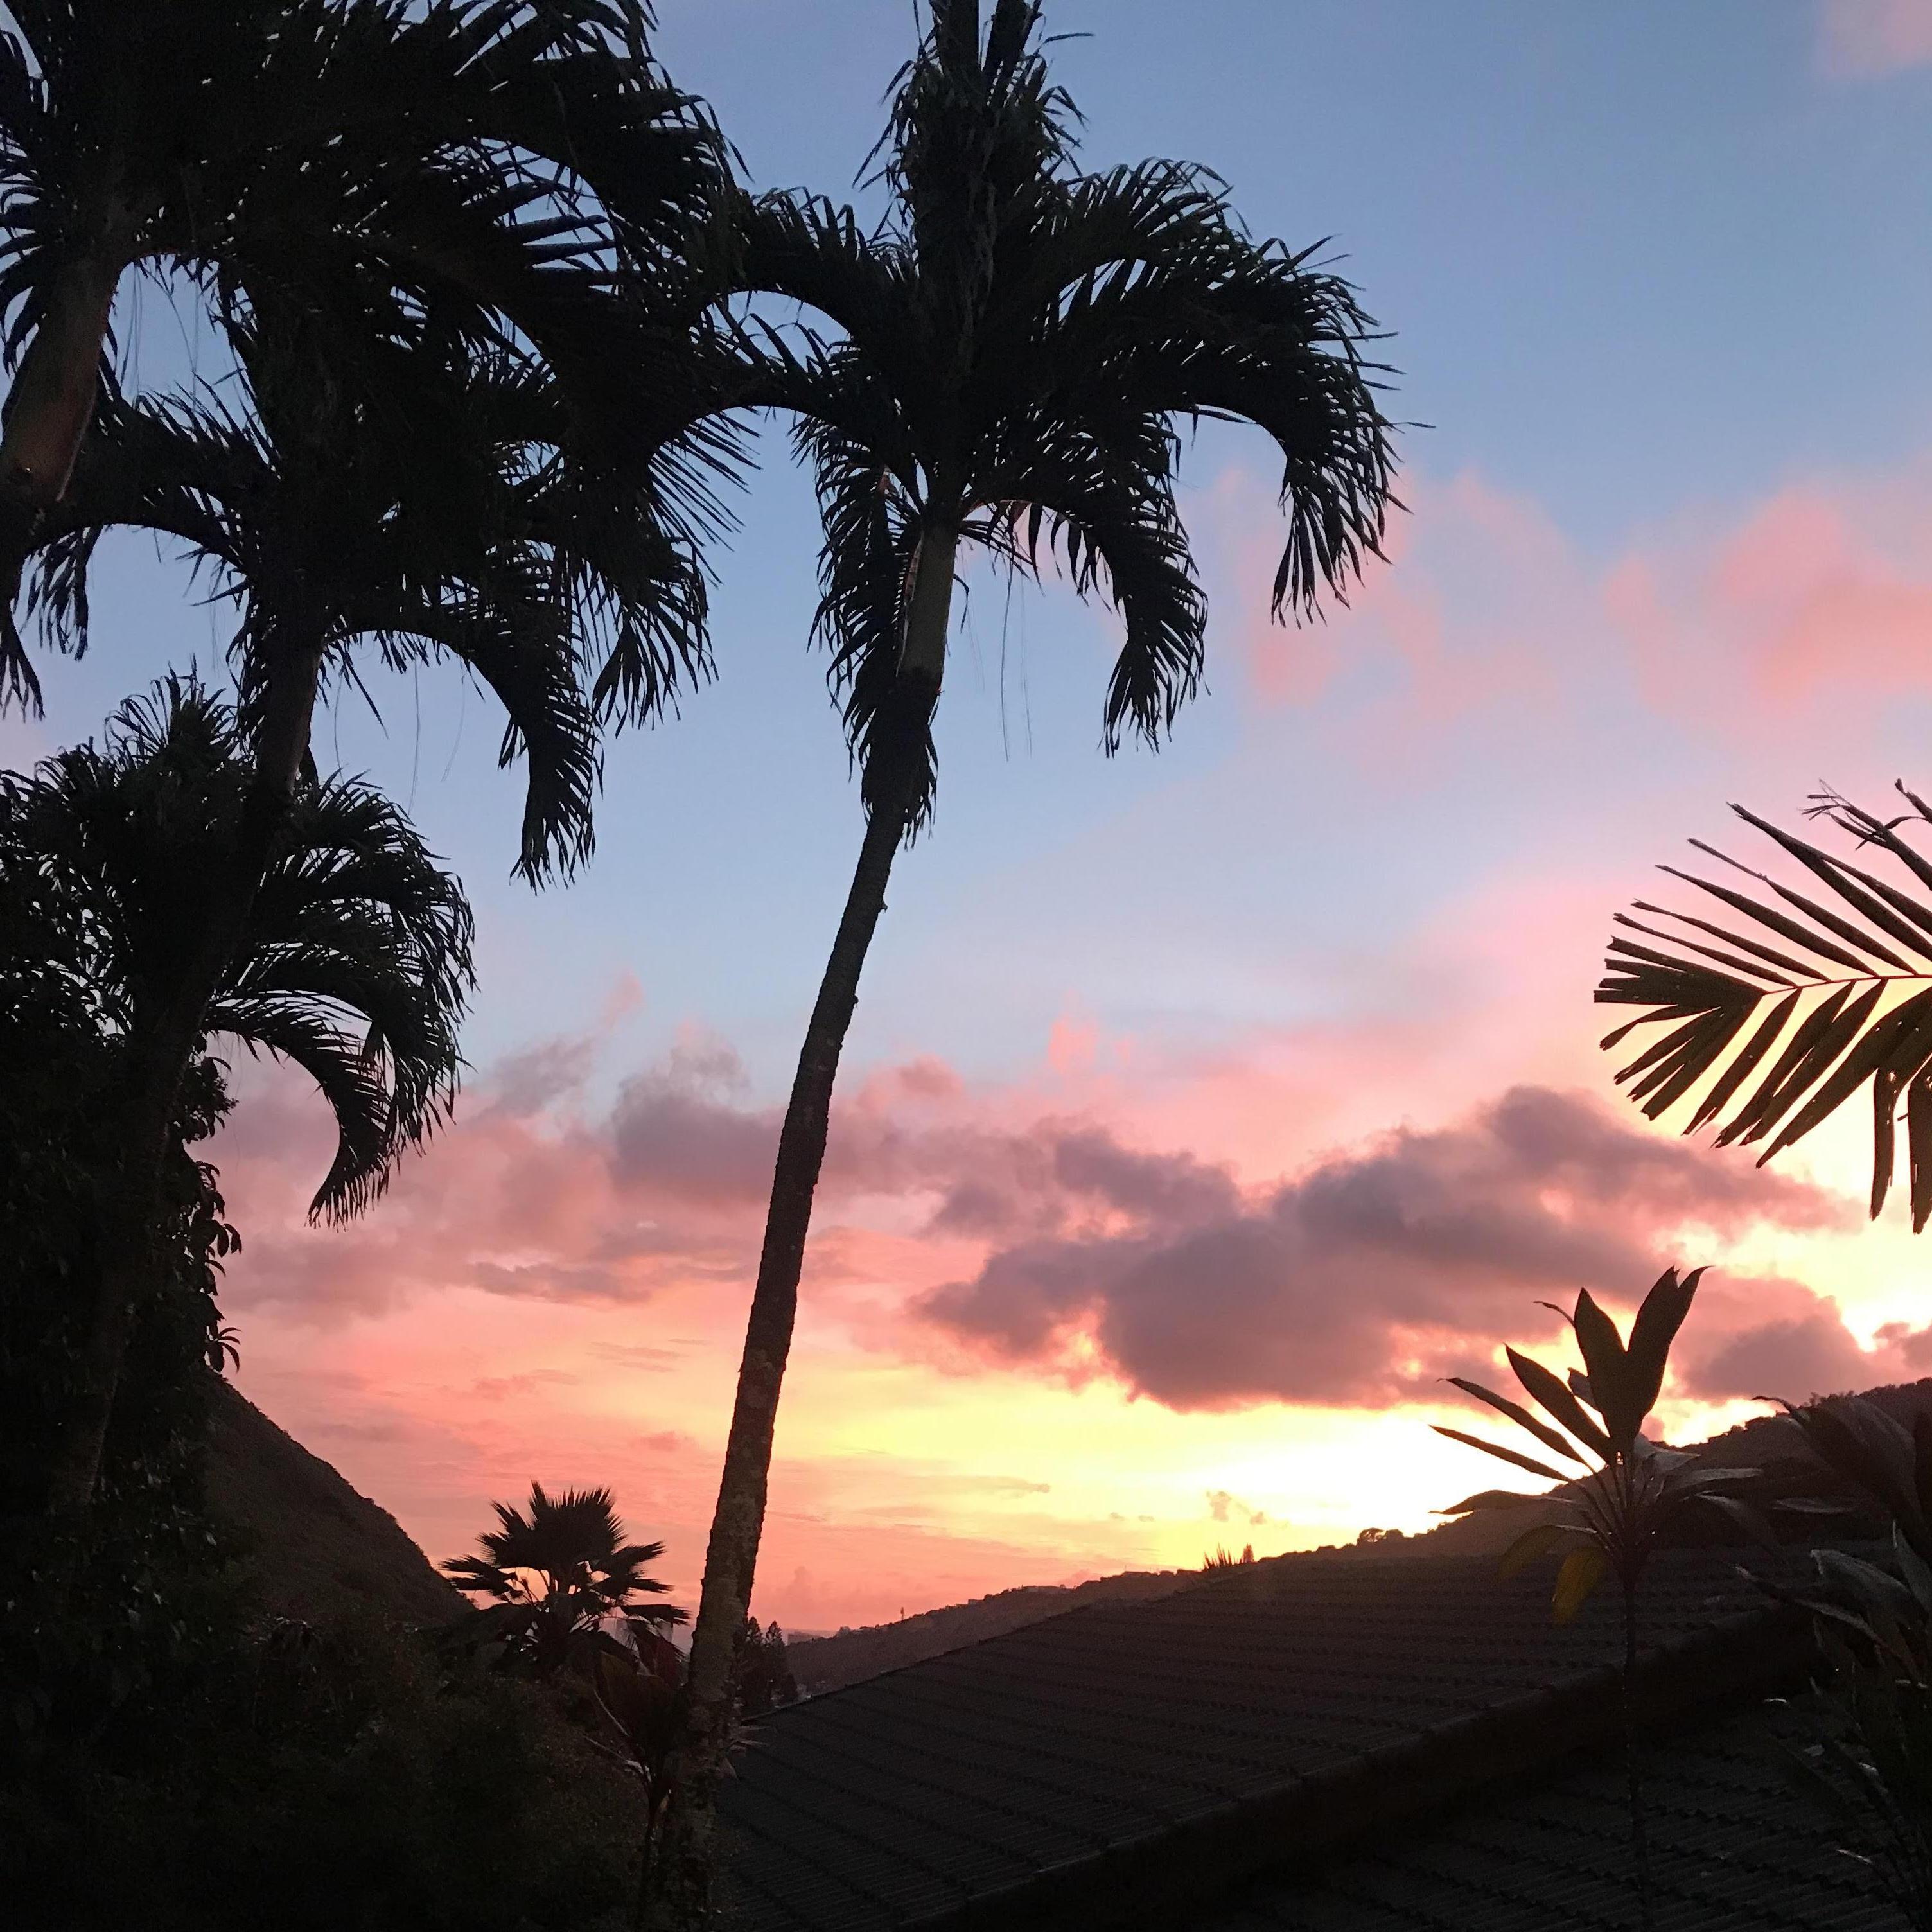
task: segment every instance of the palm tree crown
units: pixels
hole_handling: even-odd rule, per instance
[[[778,194],[746,205],[741,277],[748,290],[796,302],[810,317],[783,328],[748,310],[744,404],[786,412],[817,484],[824,531],[815,634],[826,644],[868,817],[857,864],[808,1026],[782,1126],[694,1638],[667,1855],[653,1869],[645,1921],[656,1932],[679,1932],[705,1919],[717,1784],[730,1744],[731,1659],[750,1608],[776,1420],[838,1063],[896,854],[932,812],[937,776],[932,726],[944,682],[956,566],[962,543],[1031,574],[1057,556],[1078,593],[1111,601],[1125,631],[1102,710],[1106,749],[1132,733],[1157,745],[1202,677],[1207,611],[1174,496],[1180,425],[1210,416],[1252,422],[1276,442],[1288,531],[1272,597],[1276,614],[1309,610],[1324,589],[1340,594],[1380,545],[1394,459],[1364,346],[1371,326],[1345,284],[1277,242],[1252,241],[1204,170],[1165,161],[1085,175],[1074,168],[1072,104],[1052,82],[1038,43],[1039,0],[994,0],[983,34],[979,0],[933,0],[929,28],[899,80],[881,154],[891,209],[874,232],[826,201]]]
[[[1127,732],[1156,742],[1201,678],[1206,611],[1173,494],[1180,422],[1211,416],[1253,422],[1276,442],[1288,533],[1273,588],[1276,612],[1310,610],[1323,588],[1340,590],[1380,544],[1393,454],[1362,349],[1372,326],[1346,284],[1278,242],[1251,239],[1214,176],[1190,164],[1154,160],[1096,175],[1075,171],[1072,104],[1051,81],[1036,36],[1039,0],[996,0],[982,38],[978,0],[934,0],[929,34],[902,75],[880,151],[892,207],[874,232],[826,201],[770,195],[746,211],[745,278],[824,317],[791,330],[764,328],[750,400],[794,414],[798,447],[815,474],[825,526],[818,620],[871,807],[878,807],[886,765],[910,764],[910,826],[932,808],[931,680],[902,676],[923,546],[973,543],[1030,572],[1056,550],[1078,592],[1106,595],[1126,631],[1106,696],[1103,742],[1112,750]]]
[[[527,796],[520,869],[533,876],[586,851],[597,769],[596,709],[643,721],[708,669],[706,584],[697,549],[715,506],[704,482],[710,443],[676,444],[608,463],[583,449],[560,388],[541,367],[498,354],[442,358],[417,349],[388,353],[412,400],[406,413],[388,405],[388,384],[345,392],[307,344],[248,326],[236,329],[242,390],[104,403],[65,498],[43,520],[30,596],[51,638],[77,653],[87,646],[88,567],[100,533],[115,524],[146,527],[180,543],[239,611],[235,643],[244,722],[251,724],[278,677],[353,682],[352,652],[367,644],[392,669],[431,655],[457,658],[498,696],[507,717],[504,757],[526,759]]]
[[[716,132],[698,104],[672,88],[648,56],[644,0],[21,0],[0,45],[0,304],[13,384],[0,457],[8,582],[40,516],[63,494],[98,397],[114,393],[108,329],[117,289],[130,267],[187,277],[224,325],[298,314],[324,332],[347,379],[371,380],[368,352],[390,342],[436,338],[532,350],[566,386],[579,424],[615,447],[662,440],[657,410],[681,406],[726,172]],[[4,607],[0,688],[33,699],[37,684]]]
[[[205,1016],[204,1038],[226,1036],[302,1067],[333,1110],[339,1147],[311,1210],[335,1218],[356,1213],[381,1191],[402,1151],[424,1141],[446,1113],[461,1065],[456,1033],[471,985],[472,917],[456,880],[440,868],[399,812],[359,782],[338,778],[302,787],[230,964]],[[233,713],[194,682],[172,678],[122,708],[104,740],[46,760],[30,778],[0,774],[0,854],[8,868],[36,878],[41,896],[74,908],[70,928],[85,936],[69,967],[102,1034],[122,1042],[137,1040],[196,940],[201,896],[250,778]]]
[[[664,1554],[663,1544],[628,1544],[608,1488],[566,1489],[554,1497],[533,1480],[526,1514],[505,1502],[492,1504],[500,1527],[478,1538],[482,1555],[449,1558],[441,1566],[464,1592],[490,1599],[470,1634],[504,1641],[508,1660],[547,1672],[568,1660],[597,1636],[605,1619],[620,1616],[640,1640],[685,1620],[685,1612],[672,1606],[634,1600],[666,1593],[670,1586],[646,1573]]]

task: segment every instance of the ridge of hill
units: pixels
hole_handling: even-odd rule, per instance
[[[1024,1586],[884,1624],[841,1630],[829,1636],[788,1638],[786,1648],[800,1688],[809,1694],[834,1689],[996,1636],[1096,1600],[1148,1600],[1202,1582],[1203,1570],[1129,1572],[1069,1587]],[[1552,1503],[1504,1511],[1475,1512],[1413,1534],[1372,1535],[1370,1541],[1286,1553],[1290,1558],[1390,1562],[1435,1556],[1500,1555],[1525,1528],[1554,1514]],[[1796,1426],[1780,1414],[1752,1418],[1704,1443],[1685,1445],[1691,1452],[1722,1467],[1787,1466],[1814,1460]],[[1932,1414],[1932,1378],[1858,1391],[1909,1428],[1918,1413]]]
[[[333,1466],[305,1448],[224,1379],[212,1400],[206,1480],[209,1510],[216,1523],[241,1549],[237,1564],[245,1586],[266,1615],[317,1624],[372,1612],[386,1622],[421,1624],[449,1622],[466,1604],[388,1511],[354,1489]]]
[[[882,1624],[841,1630],[830,1635],[786,1639],[786,1654],[801,1689],[808,1694],[830,1690],[1014,1630],[1094,1601],[1148,1600],[1168,1594],[1200,1580],[1196,1570],[1124,1573],[1072,1586],[1022,1586]]]

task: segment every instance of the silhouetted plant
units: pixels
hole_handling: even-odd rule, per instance
[[[308,758],[314,706],[354,644],[375,644],[392,664],[445,655],[464,662],[506,701],[505,760],[526,752],[531,782],[520,868],[533,874],[586,849],[598,708],[620,722],[650,716],[675,678],[703,674],[704,598],[684,508],[703,522],[707,501],[689,451],[717,448],[721,431],[691,430],[716,404],[715,334],[704,320],[725,176],[714,130],[650,63],[638,0],[280,0],[266,8],[162,0],[40,0],[17,14],[26,41],[0,40],[0,172],[14,188],[0,212],[0,287],[21,359],[0,442],[0,616],[12,640],[12,584],[28,549],[40,551],[30,596],[57,644],[86,644],[85,560],[100,528],[131,523],[181,540],[242,608],[236,642],[242,712],[257,779],[201,881],[196,945],[182,957],[123,1096],[121,1198],[103,1232],[102,1362],[141,1282],[166,1118]],[[163,260],[186,268],[214,296],[227,359],[219,390],[160,403],[94,394],[113,286],[128,266]],[[56,1505],[84,1510],[88,1456],[78,1446]],[[15,640],[0,668],[26,694],[32,676]]]
[[[757,1618],[748,1618],[734,1662],[735,1702],[740,1718],[751,1721],[800,1700],[800,1691],[790,1666],[783,1632],[776,1621],[761,1629]]]
[[[1813,1756],[1794,1753],[1790,1763],[1800,1783],[1849,1833],[1850,1854],[1874,1864],[1906,1921],[1919,1932],[1932,1932],[1932,1416],[1918,1413],[1910,1433],[1873,1401],[1841,1395],[1785,1409],[1819,1459],[1839,1480],[1876,1504],[1889,1521],[1895,1574],[1843,1550],[1814,1551],[1816,1580],[1808,1588],[1772,1592],[1811,1611],[1826,1670],[1822,1693],[1830,1725]]]
[[[523,342],[566,382],[579,414],[620,442],[649,435],[651,411],[682,357],[695,269],[713,246],[727,172],[718,134],[697,104],[674,90],[649,56],[643,0],[21,0],[0,40],[0,302],[11,382],[0,445],[0,691],[37,697],[35,679],[11,627],[11,590],[40,517],[62,497],[100,398],[116,392],[108,351],[116,295],[130,269],[182,278],[222,326],[298,313],[322,332],[346,388],[372,379],[367,352],[400,339]],[[124,345],[139,314],[121,318]]]
[[[1244,1546],[1238,1557],[1233,1554],[1223,1546],[1217,1546],[1214,1551],[1204,1555],[1202,1567],[1204,1571],[1210,1571],[1254,1564],[1256,1558],[1252,1544]]]
[[[1540,1446],[1586,1473],[1565,1470],[1519,1450],[1437,1424],[1438,1432],[1562,1486],[1551,1496],[1492,1490],[1478,1492],[1441,1513],[1448,1516],[1542,1504],[1555,1517],[1526,1529],[1505,1551],[1500,1570],[1508,1577],[1543,1554],[1564,1552],[1552,1596],[1556,1621],[1569,1622],[1602,1580],[1612,1577],[1621,1588],[1624,1645],[1622,1702],[1634,1874],[1646,1932],[1654,1921],[1635,1712],[1638,1648],[1637,1595],[1646,1567],[1662,1532],[1691,1504],[1708,1503],[1768,1540],[1760,1519],[1724,1487],[1754,1478],[1756,1470],[1711,1468],[1647,1439],[1642,1427],[1660,1394],[1672,1341],[1691,1306],[1701,1268],[1679,1280],[1676,1269],[1666,1270],[1643,1298],[1626,1345],[1612,1318],[1582,1290],[1568,1318],[1586,1367],[1564,1378],[1512,1348],[1505,1353],[1518,1381],[1547,1419],[1466,1378],[1449,1378],[1454,1384],[1516,1424]]]
[[[104,404],[64,501],[43,518],[34,592],[44,620],[80,649],[87,637],[87,565],[100,532],[116,525],[148,528],[181,542],[242,614],[233,647],[241,690],[238,742],[254,769],[181,888],[183,944],[151,982],[149,1011],[120,1094],[121,1196],[104,1228],[100,1308],[103,1377],[122,1306],[139,1295],[160,1126],[301,788],[315,703],[328,679],[353,680],[355,654],[372,649],[395,668],[434,656],[456,658],[502,699],[507,718],[503,756],[524,755],[529,780],[520,868],[532,879],[586,850],[598,756],[590,670],[601,661],[609,707],[632,718],[651,715],[680,676],[703,670],[704,598],[688,530],[668,504],[684,473],[669,457],[612,468],[578,460],[562,398],[540,370],[494,356],[451,361],[398,352],[412,379],[413,410],[406,416],[332,392],[328,369],[284,342],[237,328],[249,413],[218,399]],[[86,1503],[85,1444],[77,1444],[58,1507],[76,1511]]]
[[[1886,820],[1831,792],[1815,796],[1809,811],[1895,868],[1892,878],[1814,845],[1736,806],[1738,816],[1776,843],[1827,890],[1828,898],[1798,891],[1694,840],[1693,846],[1746,882],[1732,884],[1665,866],[1661,870],[1704,892],[1734,916],[1722,922],[1640,901],[1615,922],[1636,938],[1612,936],[1597,1001],[1648,1010],[1604,1037],[1606,1050],[1646,1025],[1666,1028],[1616,1076],[1652,1119],[1660,1118],[1712,1076],[1684,1123],[1687,1133],[1716,1124],[1718,1145],[1766,1144],[1760,1165],[1801,1139],[1868,1085],[1874,1112],[1870,1214],[1880,1214],[1893,1180],[1898,1115],[1906,1120],[1912,1226],[1919,1232],[1932,1216],[1932,862],[1901,836],[1900,827],[1932,824],[1932,806],[1900,785],[1910,810]]]
[[[104,1324],[99,1276],[113,1262],[110,1234],[124,1203],[118,1145],[126,1100],[185,955],[199,946],[200,886],[221,858],[254,778],[232,711],[192,681],[170,678],[119,710],[102,739],[47,759],[26,779],[0,774],[0,862],[67,920],[76,942],[59,964],[73,1005],[98,1032],[98,1083],[89,1099],[105,1143],[91,1172],[94,1228],[75,1298],[88,1312],[67,1424],[47,1478],[56,1504],[92,1491],[139,1296],[118,1297]],[[400,812],[359,781],[336,779],[299,785],[277,848],[195,1034],[195,1048],[224,1035],[302,1068],[331,1108],[338,1132],[337,1155],[311,1205],[315,1215],[347,1217],[369,1204],[404,1151],[422,1142],[448,1110],[460,1064],[456,1033],[471,983],[472,917],[457,883],[437,866]],[[177,1087],[158,1174],[198,1124],[182,1114]],[[152,1245],[161,1225],[150,1199],[144,1238]]]
[[[497,1644],[503,1664],[530,1675],[548,1677],[572,1664],[588,1666],[591,1654],[606,1640],[605,1624],[618,1619],[638,1642],[661,1637],[661,1626],[684,1622],[686,1612],[674,1606],[635,1600],[665,1593],[670,1586],[646,1573],[664,1555],[662,1544],[628,1544],[609,1489],[566,1490],[554,1498],[533,1481],[526,1514],[503,1502],[492,1504],[500,1527],[480,1537],[481,1556],[450,1558],[441,1566],[460,1590],[490,1600],[452,1633],[470,1647]]]
[[[689,1703],[692,1774],[681,1782],[658,1927],[684,1928],[703,1918],[734,1650],[752,1600],[776,1419],[838,1064],[896,853],[931,815],[936,784],[933,722],[944,676],[955,575],[962,545],[1028,574],[1058,557],[1078,595],[1111,602],[1126,632],[1106,694],[1102,743],[1111,752],[1129,733],[1157,744],[1201,680],[1207,614],[1174,495],[1180,427],[1208,416],[1254,423],[1277,445],[1288,538],[1273,586],[1276,612],[1310,612],[1324,590],[1342,592],[1379,546],[1391,480],[1390,434],[1363,352],[1372,326],[1346,284],[1279,242],[1251,238],[1217,179],[1199,167],[1159,160],[1096,175],[1076,171],[1073,105],[1049,77],[1034,0],[934,0],[926,34],[899,78],[880,154],[888,214],[868,232],[850,210],[801,196],[770,196],[743,209],[744,284],[808,312],[795,328],[745,325],[752,361],[742,401],[786,413],[817,482],[824,534],[816,633],[826,642],[868,821],[851,885],[806,1032],[783,1128],[694,1642]]]

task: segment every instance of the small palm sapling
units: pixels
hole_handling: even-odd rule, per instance
[[[1668,1269],[1646,1294],[1626,1344],[1614,1321],[1582,1289],[1570,1320],[1585,1366],[1564,1378],[1512,1348],[1505,1352],[1516,1378],[1548,1420],[1513,1400],[1464,1378],[1450,1378],[1455,1385],[1516,1423],[1543,1448],[1583,1472],[1576,1474],[1521,1450],[1438,1425],[1439,1432],[1562,1486],[1550,1496],[1489,1490],[1470,1496],[1442,1513],[1448,1516],[1542,1503],[1555,1515],[1522,1531],[1502,1557],[1502,1575],[1512,1576],[1540,1555],[1562,1552],[1552,1601],[1558,1622],[1570,1622],[1602,1580],[1612,1576],[1622,1588],[1624,1641],[1622,1700],[1634,1869],[1646,1932],[1654,1924],[1635,1721],[1638,1587],[1659,1537],[1684,1508],[1700,1502],[1720,1509],[1756,1534],[1767,1534],[1750,1508],[1724,1489],[1756,1475],[1756,1470],[1713,1468],[1646,1438],[1642,1428],[1660,1394],[1672,1344],[1691,1306],[1702,1269],[1682,1276]]]

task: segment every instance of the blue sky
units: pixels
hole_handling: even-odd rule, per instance
[[[1829,73],[1810,0],[1592,8],[1366,0],[1191,5],[1058,0],[1057,68],[1084,111],[1090,166],[1160,153],[1200,159],[1222,174],[1252,227],[1303,244],[1327,236],[1394,338],[1398,414],[1412,469],[1433,478],[1469,472],[1540,504],[1586,558],[1750,501],[1792,476],[1899,463],[1924,445],[1931,404],[1932,186],[1923,135],[1932,68],[1849,79]],[[426,677],[419,741],[413,692],[386,690],[386,740],[349,700],[323,742],[400,788],[478,895],[500,958],[472,1036],[480,1053],[531,1030],[538,1006],[593,1006],[610,975],[628,967],[646,982],[658,1019],[702,1008],[776,1079],[836,896],[854,823],[835,724],[806,649],[814,532],[810,495],[769,433],[735,542],[718,557],[718,685],[694,696],[681,724],[614,746],[598,861],[574,890],[535,902],[506,883],[514,787],[490,776],[487,708]],[[968,620],[968,669],[950,698],[940,828],[904,870],[859,1036],[882,1048],[932,1022],[945,1047],[982,1057],[1027,1048],[1063,988],[1013,987],[970,1017],[910,1006],[890,986],[895,956],[972,944],[958,909],[1218,764],[1240,736],[1238,674],[1219,651],[1212,688],[1163,758],[1094,757],[1104,622],[1052,591],[1012,600],[992,580],[976,584]],[[755,181],[848,194],[914,29],[910,6],[865,0],[666,2],[659,49],[680,82],[712,100]],[[98,653],[81,674],[55,673],[46,740],[73,737],[160,659],[207,646],[210,617],[172,608],[172,577],[124,544],[104,588]],[[1202,436],[1188,478],[1220,632],[1246,619],[1203,499],[1230,464],[1264,461],[1253,443],[1226,430]],[[1372,928],[1399,924],[1420,882],[1377,868],[1379,903],[1354,860],[1311,855],[1304,876]],[[1140,935],[1125,879],[1118,891],[1078,890],[1084,941],[1118,948]],[[1285,881],[1234,865],[1222,883],[1271,892]],[[1042,881],[1017,888],[1043,919],[1054,897]],[[1156,867],[1192,862],[1156,836]],[[1318,720],[1298,752],[1322,767]]]

